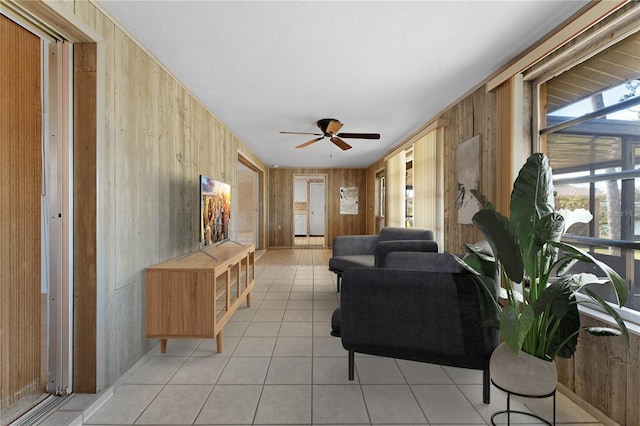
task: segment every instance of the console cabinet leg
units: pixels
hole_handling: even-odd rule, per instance
[[[167,339],[160,339],[160,352],[162,353],[166,353],[167,345]]]
[[[217,350],[218,353],[222,353],[223,351],[223,332],[222,330],[217,334],[216,338]]]

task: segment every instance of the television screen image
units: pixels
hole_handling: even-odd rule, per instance
[[[231,189],[229,184],[217,181],[208,177],[200,175],[200,192],[201,214],[200,219],[200,240],[203,246],[215,244],[229,239],[231,211]]]

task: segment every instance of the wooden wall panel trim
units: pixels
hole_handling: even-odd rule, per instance
[[[366,222],[365,233],[369,235],[376,234],[376,222],[378,219],[378,215],[376,203],[377,201],[377,173],[384,172],[385,164],[384,159],[381,159],[366,169],[366,216]]]
[[[75,392],[86,393],[93,393],[97,392],[96,335],[97,293],[97,184],[96,180],[97,124],[96,108],[97,78],[96,72],[97,48],[96,43],[76,43],[74,49],[74,148],[73,152],[74,168],[73,186],[74,212],[74,365],[73,377]]]
[[[64,34],[67,40],[72,40],[75,42],[83,42],[88,43],[97,41],[98,37],[93,32],[85,23],[79,20],[62,5],[64,0],[59,2],[51,1],[17,0],[12,0],[12,2],[18,4],[20,8],[24,9],[43,22],[48,26],[53,33]]]
[[[41,59],[40,38],[0,14],[0,206],[0,224],[2,235],[0,244],[0,411],[32,393],[44,391],[41,374],[41,216],[41,140],[42,136],[41,119]]]
[[[512,117],[513,111],[513,81],[509,80],[496,89],[496,138],[495,142],[496,146],[496,167],[495,172],[496,176],[495,203],[496,210],[503,214],[508,215],[509,210],[513,171],[512,159],[513,157],[513,121]]]

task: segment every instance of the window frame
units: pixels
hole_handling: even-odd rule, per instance
[[[588,183],[593,189],[596,181],[619,180],[621,191],[621,203],[628,199],[633,213],[626,224],[621,224],[620,240],[594,238],[593,223],[590,232],[591,238],[568,235],[564,236],[567,241],[589,246],[589,250],[604,246],[619,248],[624,251],[631,250],[626,256],[623,251],[618,255],[631,266],[640,260],[634,260],[633,251],[640,250],[640,226],[634,225],[635,209],[635,188],[634,179],[640,179],[640,168],[636,168],[640,155],[640,135],[621,139],[621,159],[619,163],[623,169],[604,174],[594,174],[595,169],[601,169],[600,165],[591,167],[589,176],[554,179],[554,184],[567,183]],[[546,95],[546,83],[563,72],[579,66],[586,59],[605,49],[600,45],[598,52],[594,50],[573,55],[572,62],[560,65],[554,72],[536,73],[535,66],[526,72],[537,77],[527,80],[532,84],[533,140],[532,150],[547,153],[547,136],[553,132],[569,128],[576,125],[608,114],[615,110],[625,109],[631,106],[640,105],[640,97],[633,98],[582,116],[549,126],[547,126]],[[630,307],[615,308],[630,326],[630,330],[640,333],[640,304],[631,302]],[[631,271],[624,277],[630,291],[630,300],[635,294],[640,295],[636,281],[640,279]],[[615,40],[609,40],[606,49],[627,37],[640,34],[640,24],[637,23],[635,31],[626,33]],[[602,318],[602,314],[593,309],[583,310],[596,318]],[[625,211],[625,206],[621,205],[620,214]],[[625,227],[631,233],[624,234]],[[592,189],[590,199],[594,199]]]

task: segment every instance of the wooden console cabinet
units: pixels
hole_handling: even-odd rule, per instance
[[[223,352],[223,326],[245,299],[248,308],[251,304],[250,294],[255,282],[255,247],[239,245],[231,240],[215,246],[209,246],[188,255],[169,260],[147,268],[146,273],[146,338],[160,338],[162,354],[166,352],[168,338],[210,338],[217,337],[217,352]]]

